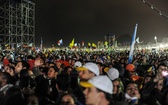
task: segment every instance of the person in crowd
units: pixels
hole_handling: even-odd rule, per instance
[[[22,60],[22,61],[17,62],[16,66],[15,67],[15,73],[18,74],[19,74],[22,69],[27,69],[28,70],[30,66],[27,62]]]
[[[107,71],[107,75],[111,80],[113,84],[113,92],[112,97],[113,95],[113,100],[117,102],[119,101],[123,101],[124,99],[124,87],[122,82],[120,78],[119,77],[119,72],[116,68],[112,67]]]
[[[60,59],[57,59],[55,62],[56,65],[59,70],[59,75],[62,71],[63,69],[62,66],[62,62],[64,62]]]
[[[52,66],[51,67],[50,66],[48,70],[47,77],[50,79],[57,79],[57,77],[59,70],[56,66]]]
[[[23,94],[20,88],[16,86],[13,86],[9,88],[6,92],[5,96],[3,97],[1,102],[0,105],[25,105],[25,99]]]
[[[73,94],[65,93],[63,94],[59,97],[57,105],[77,105],[77,99],[76,98]]]
[[[127,102],[131,105],[135,105],[139,104],[139,99],[140,101],[141,96],[139,92],[139,90],[137,84],[134,82],[129,82],[126,87],[125,92],[125,96],[126,102]]]
[[[37,96],[38,95],[32,94],[27,98],[26,99],[26,105],[41,105],[39,104],[39,100]]]
[[[15,84],[12,83],[11,76],[9,73],[5,72],[0,72],[0,92],[5,95],[7,90]]]
[[[79,75],[80,81],[86,81],[95,76],[98,76],[100,73],[99,69],[97,65],[98,64],[96,64],[92,62],[89,62],[85,64],[81,67],[77,68],[75,68],[79,71]]]
[[[113,85],[110,79],[106,76],[100,75],[101,76],[96,76],[92,78],[87,81],[83,82],[80,82],[80,85],[86,88],[84,90],[83,92],[85,96],[86,105],[115,105],[112,101]]]

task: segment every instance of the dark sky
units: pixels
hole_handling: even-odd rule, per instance
[[[36,45],[38,46],[40,43],[40,37],[44,38],[43,39],[44,46],[48,47],[53,44],[57,45],[58,39],[63,39],[64,45],[68,46],[72,39],[75,38],[75,42],[80,43],[83,41],[87,44],[87,42],[91,42],[97,43],[97,41],[104,41],[104,36],[108,34],[115,34],[117,38],[117,36],[121,35],[126,34],[132,35],[134,31],[135,24],[138,23],[138,27],[137,34],[140,38],[140,41],[143,40],[146,42],[149,41],[154,41],[154,36],[158,36],[158,41],[164,37],[168,37],[168,20],[164,18],[154,11],[140,0],[33,0],[36,4]],[[161,10],[168,15],[168,0],[147,0],[150,2],[156,7]]]

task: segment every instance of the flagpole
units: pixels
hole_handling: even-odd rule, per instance
[[[135,41],[137,30],[138,24],[136,24],[134,31],[134,33],[132,37],[132,40],[129,54],[128,64],[130,64],[132,61],[133,57],[133,53],[134,49]]]

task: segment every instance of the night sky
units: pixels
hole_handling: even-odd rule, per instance
[[[121,35],[128,34],[132,36],[134,29],[136,23],[138,23],[137,37],[139,37],[141,42],[142,40],[145,42],[154,41],[154,36],[157,36],[159,42],[165,37],[168,37],[168,20],[158,14],[140,0],[32,0],[36,5],[36,42],[36,46],[40,45],[40,37],[42,37],[44,46],[49,48],[53,44],[57,45],[58,40],[63,39],[64,46],[68,46],[72,39],[75,38],[75,42],[80,43],[83,41],[85,42],[85,46],[89,42],[97,43],[97,41],[104,41],[104,36],[108,34],[113,34],[117,37]],[[168,15],[168,0],[147,0],[163,12]]]

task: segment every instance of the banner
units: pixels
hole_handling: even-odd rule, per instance
[[[135,41],[137,30],[138,24],[136,24],[133,36],[132,35],[132,40],[129,54],[128,64],[132,63],[133,53],[134,49]]]

